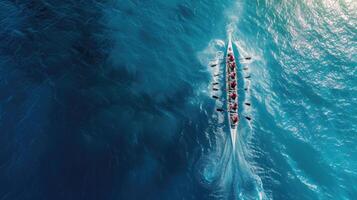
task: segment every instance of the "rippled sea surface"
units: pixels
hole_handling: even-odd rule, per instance
[[[82,1],[62,0],[20,1],[0,0],[0,200],[58,200],[169,199],[356,199],[357,191],[357,2],[352,0],[296,0],[290,1],[268,0],[202,0],[198,1],[178,0],[112,0]],[[239,126],[236,148],[232,149],[226,116],[216,112],[216,108],[224,105],[224,91],[212,91],[212,83],[224,80],[220,73],[222,66],[213,68],[208,64],[225,50],[228,31],[232,31],[236,57],[252,57],[251,61],[242,61],[239,65],[239,94],[241,122]],[[219,100],[211,99],[212,95],[220,96]],[[252,117],[251,121],[245,120],[245,116]],[[247,101],[252,106],[244,106]]]

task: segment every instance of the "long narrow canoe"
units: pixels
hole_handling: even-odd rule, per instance
[[[226,60],[226,78],[227,108],[228,119],[230,132],[233,148],[235,150],[235,146],[237,134],[237,128],[239,123],[238,108],[238,95],[237,91],[238,86],[237,77],[237,72],[236,67],[237,69],[236,60],[234,54],[232,43],[231,33],[229,33],[229,38],[227,47]]]

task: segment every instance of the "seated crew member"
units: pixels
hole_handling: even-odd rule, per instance
[[[238,117],[235,113],[231,118],[233,123],[236,124],[238,121]]]
[[[236,65],[234,62],[230,64],[229,65],[231,70],[235,70],[234,69]]]
[[[235,79],[236,73],[235,72],[231,72],[230,74],[230,78],[233,79]]]
[[[237,110],[238,106],[237,103],[232,104],[230,105],[230,109],[234,111]]]
[[[235,88],[236,86],[236,82],[234,81],[230,83],[231,88]]]
[[[232,54],[229,56],[229,61],[233,62],[234,60],[234,58]]]
[[[231,99],[233,99],[234,100],[237,96],[238,95],[234,92],[229,95]]]

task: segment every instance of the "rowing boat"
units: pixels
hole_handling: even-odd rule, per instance
[[[230,32],[229,36],[227,48],[226,59],[226,80],[227,106],[227,110],[228,120],[233,149],[235,148],[236,139],[237,135],[237,128],[239,123],[238,106],[238,98],[237,87],[238,89],[237,74],[236,69],[237,67],[232,44],[232,39],[231,34]],[[233,99],[232,96],[237,96]],[[234,76],[231,76],[233,72]],[[236,85],[233,88],[232,85]]]

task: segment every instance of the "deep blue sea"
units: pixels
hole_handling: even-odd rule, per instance
[[[0,200],[129,200],[133,199],[164,200],[268,199],[281,200],[350,200],[357,199],[357,0],[347,0],[124,0],[0,0]],[[252,57],[239,63],[239,107],[240,119],[236,149],[232,147],[226,116],[215,109],[224,106],[223,66],[210,67],[210,63],[221,56],[226,50],[228,35],[232,31],[236,57]],[[218,81],[219,91],[212,91],[213,83]],[[220,99],[212,99],[214,94]]]

